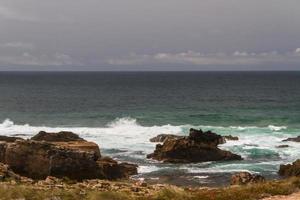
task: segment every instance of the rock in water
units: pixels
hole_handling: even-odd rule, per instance
[[[255,174],[253,174],[246,172],[241,172],[234,175],[232,175],[231,180],[231,185],[241,185],[257,183],[265,182],[265,178],[263,176]]]
[[[291,176],[300,176],[300,159],[297,160],[291,164],[284,165],[280,165],[280,167],[279,172],[278,170],[279,175],[288,177]]]
[[[177,139],[167,140],[162,144],[157,144],[154,153],[147,155],[147,158],[151,158],[157,160],[165,162],[176,163],[187,163],[198,162],[215,161],[238,160],[242,160],[241,156],[231,153],[232,152],[222,150],[217,147],[218,144],[222,144],[224,141],[223,137],[209,131],[207,132],[203,132],[200,130],[191,129],[189,137],[184,137]]]
[[[228,135],[227,136],[223,136],[224,139],[227,140],[234,140],[235,141],[240,139],[236,136]]]
[[[293,138],[289,138],[282,141],[284,142],[289,141],[296,142],[300,142],[300,136]]]
[[[288,145],[280,145],[276,146],[276,148],[288,148],[290,146]]]
[[[119,163],[110,158],[111,159],[105,159],[101,157],[99,147],[94,143],[88,142],[78,137],[77,136],[75,141],[65,142],[65,139],[60,137],[60,141],[64,140],[64,142],[56,142],[51,139],[49,140],[52,142],[31,140],[17,140],[11,143],[3,142],[0,143],[0,162],[2,162],[9,165],[13,171],[21,175],[35,179],[44,179],[48,176],[52,176],[60,178],[67,177],[74,180],[93,179],[99,178],[100,179],[113,179],[128,178],[128,176],[137,173],[137,166],[132,164],[124,163]],[[44,135],[44,138],[50,138],[48,136]]]
[[[162,143],[169,139],[178,139],[183,137],[184,136],[180,136],[171,134],[159,134],[161,135],[157,135],[157,136],[150,139],[150,142],[157,143]]]
[[[200,128],[200,130],[198,130],[191,128],[190,131],[190,133],[188,137],[189,139],[194,141],[203,143],[214,146],[218,146],[217,145],[226,143],[226,142],[222,136],[217,134],[210,131],[203,132]]]

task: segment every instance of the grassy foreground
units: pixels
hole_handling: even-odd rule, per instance
[[[278,181],[269,181],[264,183],[244,186],[234,186],[222,188],[211,188],[185,189],[173,186],[170,186],[161,190],[145,195],[137,195],[134,191],[130,192],[123,192],[99,191],[91,189],[85,189],[83,190],[79,188],[72,189],[47,188],[49,189],[35,187],[30,185],[22,184],[18,184],[14,185],[3,183],[0,184],[0,200],[16,199],[21,200],[96,200],[143,200],[147,199],[152,200],[253,200],[276,195],[287,195],[300,190],[300,178],[291,178]]]

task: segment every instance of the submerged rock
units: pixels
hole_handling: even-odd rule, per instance
[[[276,148],[288,148],[290,146],[288,145],[280,145],[276,146]]]
[[[289,141],[296,142],[300,142],[300,136],[293,138],[288,138],[282,141],[284,142]]]
[[[183,137],[184,136],[180,136],[171,134],[161,134],[157,135],[157,136],[150,139],[150,142],[157,143],[162,143],[169,139],[178,139]]]
[[[187,163],[198,162],[215,161],[238,160],[242,160],[241,156],[232,153],[228,151],[222,150],[217,147],[218,143],[219,144],[225,143],[223,137],[209,131],[205,132],[200,130],[190,129],[190,135],[187,137],[178,138],[178,139],[167,140],[162,144],[157,144],[154,153],[147,155],[147,158],[149,158],[165,162],[176,163]]]
[[[9,143],[5,142],[0,143],[0,162],[2,162],[9,165],[13,171],[21,175],[35,179],[44,179],[48,176],[52,176],[60,178],[66,177],[70,179],[78,180],[99,178],[100,179],[115,179],[126,178],[130,175],[137,173],[137,167],[138,166],[126,163],[119,163],[110,158],[111,159],[105,159],[101,157],[100,151],[98,145],[92,142],[88,142],[72,133],[72,134],[67,133],[67,137],[65,138],[60,135],[62,132],[56,134],[50,133],[50,137],[45,133],[42,134],[44,139],[45,137],[51,141],[21,140],[17,140],[14,142]],[[58,140],[54,140],[53,135],[59,135]],[[38,137],[33,137],[34,139],[38,138],[42,135],[40,133]],[[65,135],[66,131],[62,133]],[[70,142],[66,142],[67,139]]]
[[[279,172],[278,170],[279,175],[288,177],[291,176],[300,176],[300,159],[297,160],[291,164],[284,165],[280,165],[280,167]]]
[[[243,185],[256,183],[260,183],[265,182],[265,178],[263,176],[255,174],[253,174],[246,172],[242,172],[232,175],[231,180],[231,185]]]

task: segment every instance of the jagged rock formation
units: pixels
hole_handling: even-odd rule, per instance
[[[282,141],[284,142],[289,141],[296,142],[300,142],[300,136],[292,138],[288,138],[284,140]]]
[[[186,163],[199,162],[214,161],[237,160],[242,160],[241,156],[231,153],[232,152],[222,150],[217,147],[219,144],[223,144],[225,141],[223,137],[214,133],[210,131],[204,132],[201,130],[190,129],[190,133],[189,136],[175,139],[165,140],[163,144],[157,144],[154,153],[147,155],[147,158],[149,158],[165,162],[176,163]]]
[[[35,179],[44,179],[48,176],[52,176],[60,178],[67,177],[70,179],[78,180],[99,178],[102,179],[114,179],[127,178],[129,176],[137,173],[137,166],[132,164],[124,163],[119,163],[110,158],[102,158],[98,145],[92,142],[88,142],[73,133],[68,132],[52,133],[41,132],[29,140],[16,140],[13,142],[0,142],[0,162],[7,164],[15,172],[21,175]]]
[[[278,170],[279,175],[288,177],[291,176],[300,176],[300,159],[297,160],[291,164],[284,165],[280,165],[280,167],[279,172]]]
[[[180,136],[171,134],[160,134],[150,139],[150,142],[157,143],[162,143],[169,139],[178,139],[183,137],[184,136]]]

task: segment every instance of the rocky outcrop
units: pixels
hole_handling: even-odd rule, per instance
[[[296,142],[300,142],[300,136],[292,138],[288,138],[284,140],[282,141],[284,142],[289,141]]]
[[[24,140],[22,138],[16,137],[2,136],[0,134],[0,142],[15,142],[17,140]]]
[[[284,165],[280,165],[280,168],[278,172],[279,175],[288,177],[291,176],[300,176],[300,159],[297,160],[291,164]]]
[[[242,160],[241,156],[231,153],[232,152],[222,150],[217,147],[217,145],[224,143],[223,137],[209,131],[205,132],[199,130],[191,129],[188,137],[184,137],[177,139],[167,140],[162,144],[157,144],[154,153],[147,155],[147,158],[149,158],[165,162],[176,163],[187,163],[198,162],[215,161],[238,160]]]
[[[98,157],[101,157],[99,146],[95,143],[93,142],[89,142],[80,137],[76,134],[69,132],[64,131],[56,133],[50,133],[42,131],[39,132],[39,133],[31,138],[31,140],[38,141],[45,141],[49,143],[55,144],[56,146],[65,147],[65,148],[79,150],[96,153]]]
[[[78,135],[71,132],[63,131],[56,133],[49,133],[44,131],[40,131],[39,133],[31,138],[31,140],[39,141],[56,142],[62,142],[79,141],[85,141],[84,139],[79,137]]]
[[[193,141],[207,144],[212,146],[216,146],[220,144],[224,144],[226,142],[222,136],[217,134],[210,131],[203,132],[200,128],[200,130],[198,130],[191,128],[190,131],[188,138],[188,139]]]
[[[236,141],[240,139],[236,136],[228,135],[227,136],[223,136],[224,139],[227,140],[231,140]]]
[[[81,138],[72,136],[76,141],[69,141],[72,140],[68,136],[73,135],[68,133],[66,138],[59,136],[59,142],[53,139],[52,135],[48,137],[43,132],[43,138],[51,138],[50,142],[43,140],[44,141],[28,140],[17,140],[14,142],[9,143],[5,142],[0,143],[0,162],[2,162],[9,165],[13,171],[21,175],[35,179],[44,179],[48,176],[52,176],[60,178],[67,177],[70,179],[78,180],[99,178],[102,179],[115,179],[126,178],[130,175],[137,173],[137,167],[138,166],[126,163],[119,163],[111,159],[102,158],[100,152],[98,145],[94,143],[85,141]],[[32,137],[36,139],[40,137]]]
[[[161,134],[157,135],[157,136],[150,139],[150,142],[157,143],[162,143],[169,139],[179,139],[183,137],[184,136],[180,136],[171,134]]]
[[[231,185],[243,185],[256,183],[260,183],[265,182],[265,178],[263,176],[255,174],[253,174],[246,172],[242,172],[232,175],[231,180]]]
[[[118,162],[108,157],[103,157],[97,161],[97,163],[99,167],[101,176],[105,178],[106,179],[117,179],[120,177],[129,177],[130,175],[137,174],[137,165],[125,163],[118,164]]]

